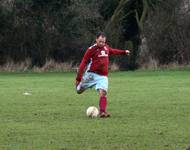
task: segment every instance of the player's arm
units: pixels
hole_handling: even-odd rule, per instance
[[[129,55],[130,53],[130,51],[128,50],[124,50],[116,49],[109,47],[109,51],[110,55]]]
[[[84,71],[89,59],[90,59],[91,55],[91,51],[90,53],[91,49],[87,49],[87,51],[86,51],[82,60],[79,67],[76,78],[76,86],[79,84],[82,79],[82,78]]]

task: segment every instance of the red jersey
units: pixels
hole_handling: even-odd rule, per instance
[[[89,72],[93,72],[98,74],[100,75],[107,76],[108,74],[109,56],[109,55],[116,54],[126,54],[126,52],[124,50],[114,49],[106,45],[103,47],[98,47],[97,44],[95,44],[88,48],[85,54],[79,67],[78,73],[76,79],[76,80],[80,82],[82,78],[83,74],[85,68],[89,61],[89,64],[87,69]]]

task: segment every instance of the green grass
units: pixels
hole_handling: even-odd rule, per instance
[[[190,70],[182,71],[148,71],[126,72],[110,73],[109,78],[108,111],[112,113],[112,117],[108,119],[99,119],[101,118],[90,119],[85,116],[85,111],[88,106],[93,105],[98,106],[98,95],[94,89],[90,89],[80,96],[75,93],[74,83],[75,74],[71,73],[0,73],[0,149],[5,150],[65,150],[80,149],[89,150],[93,149],[104,150],[186,150],[190,145]],[[23,93],[27,91],[32,92],[32,96],[24,96]]]

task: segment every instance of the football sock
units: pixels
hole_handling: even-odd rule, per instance
[[[99,104],[100,110],[100,114],[102,112],[106,112],[107,99],[106,96],[101,96],[100,99]]]

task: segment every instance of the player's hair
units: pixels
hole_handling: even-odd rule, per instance
[[[99,36],[106,37],[106,34],[103,32],[98,32],[96,36],[96,38],[97,38],[101,37]]]

